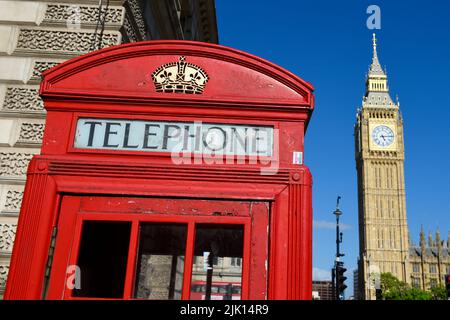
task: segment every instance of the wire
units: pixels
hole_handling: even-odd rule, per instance
[[[95,30],[93,34],[93,36],[90,51],[91,51],[95,50],[97,37],[97,33],[101,17],[102,0],[99,0],[98,10],[98,14],[97,19]]]
[[[103,0],[99,0],[97,20],[95,30],[93,34],[93,37],[90,50],[93,51],[97,49],[99,49],[98,50],[102,48],[103,36],[105,28],[106,20],[108,12],[110,1],[111,0],[106,0],[106,5],[104,11],[103,8]],[[99,29],[100,27],[100,33],[98,33]]]
[[[103,40],[103,36],[105,27],[106,19],[108,13],[109,5],[109,0],[106,1],[106,6],[104,11],[103,18],[101,22],[101,30],[99,38],[99,44],[98,49],[102,49],[101,48]]]

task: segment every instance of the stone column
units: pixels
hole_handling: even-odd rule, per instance
[[[91,51],[98,18],[98,0],[64,1],[0,1],[0,297],[3,296],[23,193],[28,163],[34,154],[39,154],[45,122],[45,112],[42,101],[38,95],[39,84],[42,72],[66,60]],[[138,39],[132,35],[138,27],[134,17],[122,5],[123,1],[110,1],[105,22],[102,47],[110,46]],[[124,24],[126,11],[130,26]],[[132,3],[136,12],[137,1],[125,1]],[[137,19],[143,19],[141,14]]]

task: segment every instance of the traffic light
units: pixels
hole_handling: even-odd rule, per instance
[[[445,283],[446,289],[447,299],[450,300],[450,274],[447,274],[445,277]]]
[[[339,299],[342,299],[344,291],[347,287],[347,285],[345,285],[345,280],[348,278],[343,274],[347,271],[346,267],[345,269],[342,262],[338,262],[337,266],[336,267],[336,283],[337,283],[336,287]]]
[[[380,289],[375,289],[376,295],[376,300],[382,300],[382,290]]]

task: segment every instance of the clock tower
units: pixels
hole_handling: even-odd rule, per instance
[[[409,282],[409,267],[408,263],[409,247],[409,238],[406,211],[404,172],[404,150],[403,123],[399,108],[400,104],[392,100],[390,96],[386,72],[381,68],[377,54],[377,39],[373,33],[373,57],[366,81],[366,88],[361,107],[357,113],[357,121],[355,127],[355,153],[358,182],[359,230],[359,255],[358,270],[359,292],[360,298],[368,300],[375,299],[375,289],[378,285],[379,273],[390,272],[401,281]]]

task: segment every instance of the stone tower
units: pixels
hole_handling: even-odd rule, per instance
[[[386,72],[381,68],[377,54],[377,41],[374,33],[373,38],[373,57],[366,81],[366,89],[361,108],[357,111],[357,121],[355,127],[355,153],[358,182],[359,228],[359,237],[360,257],[358,266],[361,298],[369,300],[375,298],[375,286],[376,280],[380,273],[389,272],[402,281],[409,282],[409,266],[408,262],[409,248],[409,237],[406,213],[404,171],[404,153],[403,122],[399,109],[400,103],[392,101],[389,91]]]

